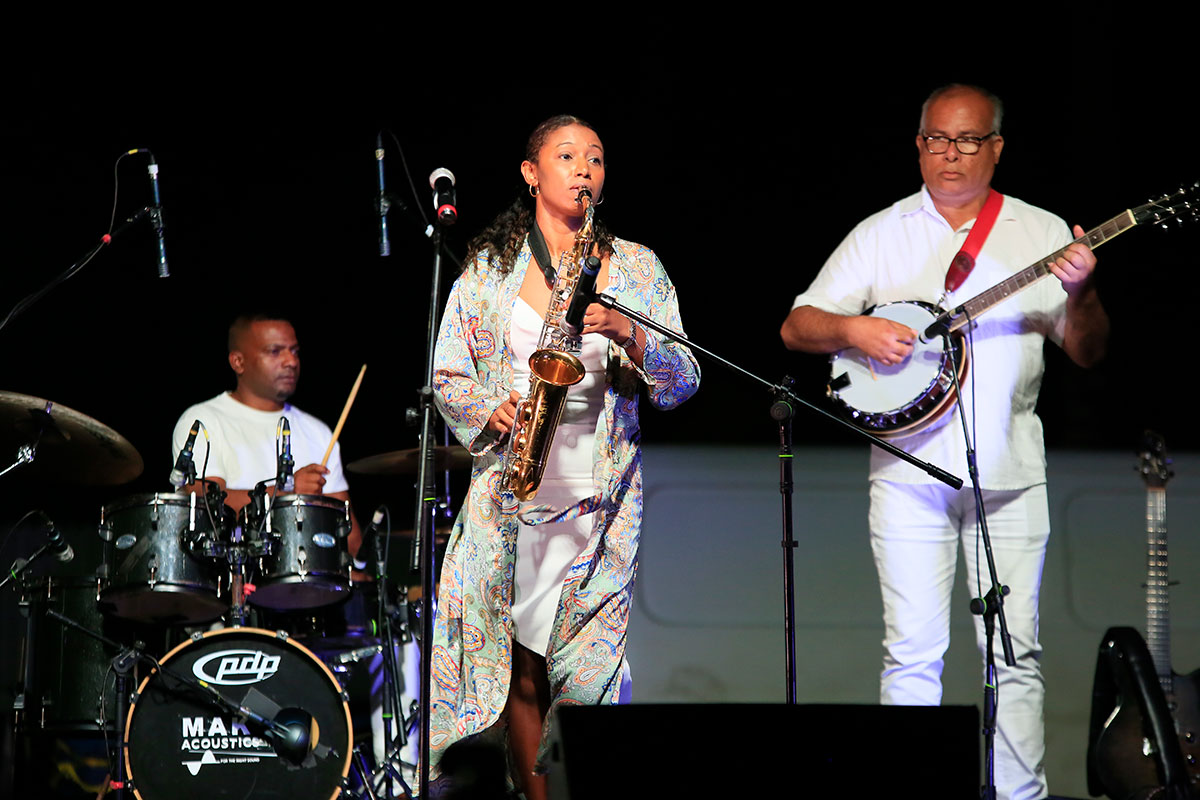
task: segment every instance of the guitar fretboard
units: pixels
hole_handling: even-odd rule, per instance
[[[961,304],[965,313],[958,316],[948,327],[949,332],[956,330],[996,305],[1051,274],[1049,267],[1064,253],[1067,247],[1058,250],[996,285]],[[1137,224],[1133,213],[1128,210],[1079,237],[1072,243],[1084,243],[1094,249]]]
[[[1147,552],[1146,612],[1147,618],[1146,644],[1155,666],[1156,673],[1165,693],[1169,696],[1173,691],[1170,644],[1169,587],[1166,516],[1166,487],[1148,487],[1146,500]]]

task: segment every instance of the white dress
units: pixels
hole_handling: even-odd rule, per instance
[[[515,640],[535,652],[545,656],[549,644],[551,627],[558,608],[562,587],[571,563],[585,548],[591,533],[592,514],[570,520],[531,527],[521,523],[518,532],[514,600],[512,607]],[[597,333],[583,336],[582,351],[578,354],[586,370],[585,378],[569,389],[562,420],[556,432],[540,487],[532,504],[564,508],[594,494],[592,470],[596,424],[602,409],[606,385],[605,371],[609,339]],[[528,392],[530,375],[528,361],[536,347],[545,320],[519,295],[514,302],[510,334],[514,355],[514,389],[524,397]]]

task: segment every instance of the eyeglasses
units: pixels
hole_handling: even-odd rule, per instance
[[[973,136],[963,136],[955,138],[951,138],[944,136],[933,136],[925,135],[924,138],[927,151],[931,154],[941,154],[947,152],[952,142],[961,155],[972,155],[978,153],[983,142],[998,134],[993,131],[981,137]]]

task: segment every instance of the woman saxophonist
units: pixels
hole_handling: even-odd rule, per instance
[[[580,358],[588,372],[571,388],[538,495],[520,506],[499,479],[516,405],[529,386],[528,361],[542,328],[560,252],[570,252],[585,214],[579,193],[589,191],[597,206],[604,201],[604,147],[593,127],[575,117],[557,116],[543,122],[530,134],[521,170],[528,191],[469,244],[465,270],[451,289],[436,348],[434,386],[438,406],[459,440],[476,456],[468,495],[451,534],[442,571],[434,636],[431,757],[435,767],[446,747],[461,738],[506,727],[514,780],[531,800],[545,796],[545,778],[538,775],[551,712],[558,704],[609,704],[627,698],[628,673],[624,655],[642,513],[638,395],[644,385],[654,406],[669,410],[693,395],[699,383],[699,368],[689,348],[640,327],[624,316],[593,302],[584,315]],[[646,247],[613,237],[597,218],[593,253],[602,260],[596,288],[673,329],[681,328],[675,291],[656,255]]]

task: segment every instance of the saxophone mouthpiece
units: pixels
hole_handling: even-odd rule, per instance
[[[590,189],[585,188],[581,188],[576,199],[577,204],[583,205],[585,197],[590,202],[592,199],[592,193]]]

